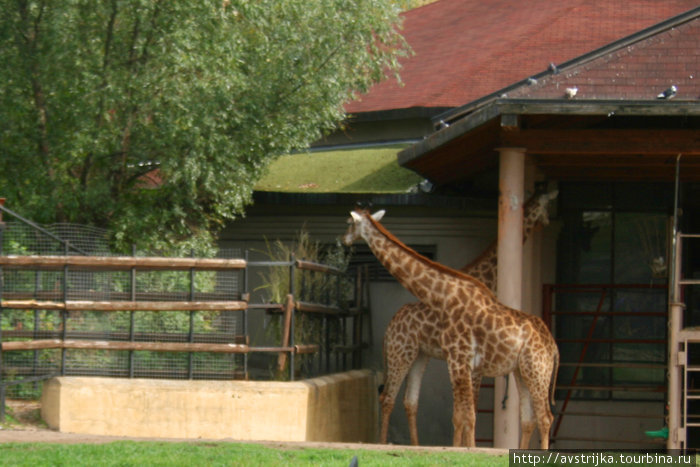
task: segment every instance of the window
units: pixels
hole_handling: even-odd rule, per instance
[[[353,252],[350,262],[350,269],[353,270],[358,267],[366,265],[368,267],[369,281],[393,281],[395,280],[379,261],[376,258],[370,249],[366,244],[355,244]],[[420,254],[432,260],[436,255],[436,245],[418,245],[420,246],[411,245],[410,247]]]
[[[564,289],[556,295],[556,334],[563,364],[560,369],[558,383],[561,387],[578,386],[572,393],[573,398],[594,399],[627,399],[662,400],[665,374],[667,309],[668,217],[669,186],[630,184],[568,184],[561,187],[560,215],[563,223],[558,246],[558,285],[576,284],[578,288]]]

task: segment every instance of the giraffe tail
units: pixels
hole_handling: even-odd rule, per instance
[[[551,379],[550,386],[550,402],[553,408],[556,404],[555,397],[556,382],[559,366],[559,361],[560,357],[559,352],[557,347],[555,345],[554,350],[555,350],[554,355],[554,361]]]

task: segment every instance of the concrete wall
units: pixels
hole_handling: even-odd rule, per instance
[[[378,394],[375,374],[367,370],[357,370],[318,378],[293,382],[211,381],[131,379],[82,377],[56,377],[45,383],[41,401],[43,418],[51,428],[64,432],[119,436],[253,440],[302,441],[375,442],[377,438]]]

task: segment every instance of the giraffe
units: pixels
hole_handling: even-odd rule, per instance
[[[405,245],[380,224],[384,211],[371,214],[367,210],[358,209],[351,212],[348,230],[342,239],[347,246],[361,238],[367,243],[375,256],[397,280],[423,303],[429,306],[438,316],[440,348],[447,362],[453,393],[453,445],[475,446],[475,412],[473,388],[483,376],[499,376],[514,372],[520,396],[521,435],[520,448],[525,449],[536,426],[541,434],[540,448],[549,449],[549,431],[553,418],[549,404],[554,394],[555,377],[558,366],[558,350],[552,336],[540,318],[506,306],[498,302],[494,294],[480,281],[460,271],[446,267],[420,255]]]
[[[380,442],[387,443],[390,416],[394,408],[396,396],[404,379],[408,373],[404,401],[404,406],[408,421],[411,444],[418,446],[417,415],[421,381],[428,362],[432,358],[444,360],[446,356],[441,352],[438,326],[439,318],[428,306],[420,302],[404,304],[392,318],[386,330],[384,340],[384,361],[385,373],[382,393],[380,397],[382,418]],[[459,269],[484,283],[491,291],[495,292],[497,276],[497,245],[494,240],[476,259]],[[537,227],[548,224],[549,220],[547,208],[550,201],[557,197],[558,191],[553,191],[549,193],[533,195],[524,206],[523,235],[523,244]],[[474,382],[474,406],[476,410],[480,385],[480,380]]]

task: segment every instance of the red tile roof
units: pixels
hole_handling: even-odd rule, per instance
[[[656,99],[659,94],[674,85],[677,90],[673,98],[677,100],[700,100],[700,18],[696,17],[690,21],[670,27],[650,37],[627,44],[588,60],[584,59],[560,70],[560,74],[550,75],[533,85],[524,85],[508,93],[508,98],[544,98],[553,99],[566,97],[566,89],[577,89],[573,99],[612,99],[641,100]]]
[[[400,73],[403,85],[399,86],[393,78],[373,86],[369,93],[346,105],[348,113],[355,113],[416,107],[457,107],[494,92],[529,76],[546,70],[550,63],[560,64],[698,6],[697,0],[558,0],[554,2],[550,0],[442,0],[404,13],[404,35],[415,55],[402,61],[403,67]]]

